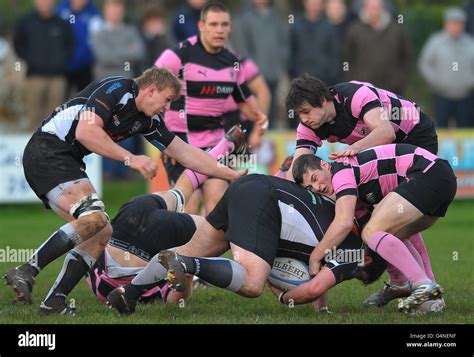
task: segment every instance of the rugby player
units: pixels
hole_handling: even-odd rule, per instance
[[[295,159],[301,155],[315,153],[324,140],[349,144],[346,148],[329,156],[330,161],[341,157],[354,155],[363,150],[379,145],[394,143],[406,143],[421,147],[437,155],[438,143],[434,123],[427,115],[420,111],[416,104],[384,89],[378,88],[369,83],[353,81],[338,84],[329,88],[320,80],[309,75],[304,75],[293,80],[286,99],[287,108],[301,121],[297,128],[296,149],[294,155]],[[411,291],[405,276],[390,264],[387,268],[390,278],[389,284],[385,284],[382,290],[372,295],[362,303],[366,306],[384,306],[391,300],[409,295]],[[431,280],[435,280],[427,250],[421,235],[416,234],[409,239],[422,258],[425,270]],[[293,180],[291,167],[286,178]]]
[[[352,228],[352,222],[357,206],[361,204],[372,205],[377,204],[369,220],[362,229],[362,238],[369,247],[406,276],[412,287],[412,294],[399,303],[399,310],[406,313],[414,313],[418,306],[431,299],[442,297],[443,288],[427,276],[420,258],[401,241],[432,226],[438,218],[444,216],[456,193],[457,185],[453,170],[447,161],[439,158],[427,150],[407,144],[389,144],[375,147],[361,152],[354,156],[341,158],[330,164],[312,154],[304,154],[293,162],[293,175],[295,182],[316,193],[336,196],[335,218],[321,241],[310,255],[310,274],[318,274],[326,250],[343,242],[347,234]],[[288,297],[298,302],[300,289],[295,289],[288,293]]]
[[[155,66],[168,68],[180,78],[182,85],[181,98],[171,105],[171,110],[165,114],[165,120],[167,127],[185,141],[194,146],[203,149],[213,147],[224,135],[222,120],[228,98],[232,96],[245,116],[250,120],[256,123],[258,132],[263,135],[267,120],[266,115],[259,111],[257,104],[247,85],[241,65],[237,57],[225,47],[231,28],[230,11],[220,3],[208,3],[202,8],[199,24],[199,36],[194,36],[182,42],[172,49],[166,49],[155,62]],[[210,179],[205,182],[202,187],[205,210],[210,212],[222,195],[228,185],[224,180]],[[170,160],[164,162],[172,187],[183,171],[183,167]]]
[[[185,281],[186,274],[192,274],[215,286],[226,289],[247,297],[256,297],[262,294],[275,257],[289,257],[308,262],[309,255],[322,237],[334,218],[334,202],[328,198],[304,189],[292,182],[275,177],[254,174],[232,183],[214,209],[200,225],[190,241],[174,251],[164,251],[150,260],[149,264],[143,272],[139,273],[132,283],[113,291],[108,298],[111,305],[122,313],[130,313],[138,297],[147,289],[163,279],[169,278],[170,286],[178,291],[187,292],[190,287],[189,280]],[[354,277],[359,261],[353,254],[353,260],[343,262],[334,257],[329,257],[325,266],[315,279],[316,283],[312,292],[312,302],[324,294],[329,288],[340,282]],[[337,248],[344,250],[363,250],[363,244],[357,232],[357,227],[354,223],[352,232],[348,232],[347,239]],[[217,257],[231,248],[234,260]],[[350,255],[340,254],[346,257]]]
[[[151,144],[188,167],[201,173],[228,180],[234,180],[242,174],[218,164],[212,156],[182,141],[166,128],[160,114],[169,109],[171,102],[177,98],[181,89],[178,79],[166,68],[150,68],[135,80],[122,77],[110,77],[90,84],[75,96],[59,107],[43,122],[27,144],[23,158],[25,176],[30,186],[47,208],[51,208],[62,218],[68,222],[51,235],[38,249],[26,263],[5,273],[6,282],[15,290],[17,300],[27,303],[32,303],[31,294],[35,278],[45,266],[67,252],[63,267],[57,279],[40,307],[40,312],[46,314],[68,314],[72,312],[66,303],[67,296],[100,256],[111,235],[112,231],[104,205],[98,196],[85,171],[83,157],[93,152],[111,159],[123,162],[141,173],[146,180],[155,177],[156,165],[152,159],[144,155],[136,156],[115,143],[141,133]],[[196,173],[194,180],[199,180]]]

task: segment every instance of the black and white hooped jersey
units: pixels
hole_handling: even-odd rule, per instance
[[[161,151],[164,151],[176,136],[166,128],[163,118],[158,115],[150,117],[137,110],[135,100],[139,92],[138,86],[134,80],[117,76],[107,78],[90,84],[62,105],[56,108],[50,116],[44,120],[41,126],[41,131],[55,135],[60,140],[69,143],[74,156],[81,159],[92,152],[76,140],[75,132],[81,112],[88,111],[93,112],[103,120],[104,130],[113,141],[117,142],[141,133],[147,140]]]

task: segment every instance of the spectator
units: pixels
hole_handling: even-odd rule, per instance
[[[94,76],[96,80],[112,76],[122,76],[127,78],[131,78],[135,75],[137,65],[143,60],[145,52],[144,45],[138,31],[134,26],[125,24],[123,22],[125,7],[123,0],[105,0],[103,9],[104,21],[104,27],[92,35],[92,46],[96,60],[94,71]],[[103,158],[104,179],[129,179],[133,178],[134,172],[122,163],[112,160]],[[141,138],[136,136],[120,142],[119,145],[132,152],[136,152],[141,153],[143,146]]]
[[[466,5],[465,9],[467,14],[466,27],[466,32],[470,34],[472,36],[474,36],[474,0],[470,0]]]
[[[90,42],[91,34],[99,30],[102,24],[102,18],[97,8],[88,0],[64,0],[57,8],[58,15],[66,21],[69,22],[74,33],[75,42],[73,55],[67,66],[67,92],[66,97],[68,98],[76,92],[81,90],[93,80],[92,69],[93,71],[94,58]]]
[[[326,16],[329,22],[335,29],[338,36],[340,42],[343,43],[348,29],[348,27],[352,20],[354,20],[354,15],[348,11],[348,9],[345,0],[327,0],[325,10]]]
[[[69,24],[54,14],[54,0],[34,0],[34,11],[21,18],[15,30],[14,37],[14,47],[18,56],[26,62],[27,66],[25,100],[26,98],[27,126],[28,131],[34,132],[42,119],[46,118],[51,113],[55,107],[63,102],[66,84],[66,66],[72,55],[74,43],[73,34]]]
[[[100,79],[112,76],[123,76],[129,78],[133,77],[135,73],[134,67],[138,62],[143,60],[145,52],[144,46],[141,38],[137,30],[134,26],[124,24],[123,20],[125,9],[123,0],[105,0],[103,9],[103,13],[105,22],[103,28],[92,35],[92,46],[96,60],[94,71],[94,75],[95,79]]]
[[[337,37],[338,44],[337,48],[338,52],[337,55],[337,59],[335,68],[336,72],[336,76],[333,82],[335,83],[339,83],[343,81],[343,74],[342,51],[342,46],[344,42],[345,44],[345,39],[349,25],[354,19],[353,14],[349,12],[345,2],[345,0],[327,0],[325,10],[328,21],[333,27],[336,33]]]
[[[287,26],[276,9],[271,5],[269,0],[254,0],[251,4],[241,11],[240,15],[236,19],[232,34],[232,42],[237,52],[246,57],[252,58],[260,68],[263,76],[267,83],[270,90],[272,99],[269,114],[269,127],[274,128],[278,98],[276,94],[280,78],[287,69],[289,51]]]
[[[198,22],[200,19],[200,12],[203,7],[207,2],[207,0],[187,0],[185,5],[179,8],[174,18],[172,26],[172,30],[175,42],[181,42],[192,36],[199,35]]]
[[[402,24],[392,21],[389,11],[385,10],[383,0],[364,0],[363,7],[359,15],[359,19],[349,27],[343,51],[343,60],[348,63],[349,67],[345,73],[347,80],[355,79],[361,81],[365,81],[386,89],[397,94],[402,94],[408,83],[412,60],[412,50],[410,40]]]
[[[419,69],[433,92],[435,118],[439,127],[447,127],[450,118],[455,119],[458,127],[464,127],[473,126],[474,122],[473,114],[472,93],[474,86],[474,38],[465,33],[466,14],[461,8],[448,8],[444,16],[444,30],[432,35],[422,49],[419,61]]]
[[[22,124],[21,120],[24,116],[23,105],[21,98],[23,93],[22,86],[24,79],[20,71],[16,70],[16,66],[15,63],[17,60],[13,49],[5,37],[5,33],[2,18],[0,18],[0,78],[2,78],[2,86],[0,86],[0,132],[4,133],[8,131],[18,131]]]
[[[291,52],[289,70],[290,77],[297,77],[304,73],[308,73],[323,80],[326,84],[333,85],[336,79],[338,64],[338,49],[339,43],[335,29],[329,23],[324,17],[324,0],[303,0],[304,12],[303,16],[296,18],[294,24],[290,26],[290,50]],[[297,123],[293,120],[295,126],[291,128],[296,128]]]
[[[144,9],[144,14],[141,22],[140,33],[143,42],[145,46],[145,55],[142,60],[138,65],[137,72],[141,73],[146,69],[153,66],[155,61],[167,47],[171,47],[172,42],[166,34],[166,27],[165,18],[161,8],[152,5]]]

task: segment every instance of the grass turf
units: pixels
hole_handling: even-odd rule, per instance
[[[474,201],[457,201],[451,205],[446,217],[423,234],[428,247],[437,279],[445,289],[445,300],[448,307],[443,314],[414,317],[405,316],[397,311],[395,301],[383,309],[367,309],[360,304],[363,300],[381,287],[383,279],[366,288],[357,281],[344,282],[331,291],[329,296],[332,315],[316,314],[310,305],[290,308],[279,304],[269,289],[258,299],[246,299],[230,292],[218,289],[200,289],[195,291],[191,300],[184,306],[174,306],[157,303],[139,306],[134,316],[122,317],[98,301],[83,279],[70,295],[70,299],[74,299],[79,312],[77,317],[50,316],[39,318],[37,312],[40,300],[45,296],[61,268],[63,259],[59,259],[46,268],[37,278],[34,293],[35,304],[28,306],[12,304],[14,294],[9,286],[0,285],[0,323],[28,324],[43,323],[117,324],[196,323],[322,323],[424,323],[433,324],[456,323],[474,323],[472,298],[474,294],[473,278],[474,218]],[[33,249],[40,245],[47,237],[63,223],[53,212],[47,211],[40,205],[2,205],[0,209],[0,249]],[[104,187],[104,200],[109,214],[113,217],[121,205],[132,197],[146,191],[143,183],[107,183]],[[18,264],[18,262],[0,262],[0,273]]]

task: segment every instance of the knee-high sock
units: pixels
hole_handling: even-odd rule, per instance
[[[76,249],[72,249],[66,256],[62,269],[53,286],[49,292],[44,302],[45,305],[50,306],[61,304],[64,304],[67,296],[70,293],[80,280],[90,269],[95,264],[96,259],[88,254],[89,253]]]
[[[228,140],[224,136],[216,146],[207,153],[212,156],[216,160],[230,152],[234,150],[234,144]],[[209,176],[190,170],[191,169],[186,169],[183,173],[191,180],[194,190],[196,190]]]
[[[185,264],[187,273],[195,275],[207,282],[215,286],[235,292],[240,290],[244,282],[245,270],[240,264],[232,260],[224,258],[204,258],[180,256],[180,257]]]
[[[430,280],[426,275],[424,271],[413,256],[405,244],[398,238],[386,232],[381,231],[376,233],[369,239],[368,244],[369,247],[376,252],[389,263],[402,272],[414,286],[429,282]]]
[[[426,275],[433,281],[435,281],[434,273],[433,273],[431,264],[428,252],[423,239],[421,233],[417,233],[409,238],[409,240],[415,248],[421,257]]]
[[[159,263],[158,259],[158,255],[155,255],[149,262],[145,268],[128,284],[124,287],[125,289],[125,295],[129,298],[136,300],[143,294],[150,289],[158,285],[166,279],[167,274],[167,270]]]
[[[26,263],[21,266],[19,270],[24,270],[34,276],[37,276],[42,269],[50,263],[70,250],[82,242],[82,240],[76,232],[71,224],[67,223],[61,227],[58,231],[54,232],[35,252]]]
[[[404,274],[395,267],[392,265],[388,263],[387,266],[386,270],[389,276],[389,280],[390,284],[399,285],[403,285],[408,282],[406,281],[408,280]]]
[[[408,280],[405,275],[392,265],[388,264],[387,268],[387,272],[389,275],[391,284],[403,285]],[[403,242],[407,247],[410,252],[420,266],[425,272],[430,279],[431,279],[425,270],[422,259],[419,253],[410,241],[411,240],[404,240]]]

